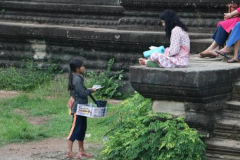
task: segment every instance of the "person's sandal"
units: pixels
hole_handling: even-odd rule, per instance
[[[233,58],[229,60],[228,59],[227,63],[238,63],[239,61],[240,60],[236,60]]]
[[[229,59],[229,58],[225,52],[219,51],[216,50],[215,52],[224,57],[228,59]]]

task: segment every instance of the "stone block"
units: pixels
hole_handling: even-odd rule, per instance
[[[230,66],[228,63],[219,61],[211,61],[210,64],[208,60],[204,61],[196,57],[192,56],[190,60],[190,66],[187,68],[151,68],[143,66],[132,66],[130,69],[130,81],[134,89],[144,96],[150,98],[160,100],[171,100],[178,101],[197,102],[204,103],[213,101],[218,100],[227,100],[231,95],[233,83],[237,81],[240,77],[239,73],[240,69],[239,65],[235,64]]]

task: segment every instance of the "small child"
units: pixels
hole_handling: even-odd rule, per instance
[[[78,150],[77,158],[86,157],[90,158],[92,155],[85,152],[84,147],[84,143],[85,134],[87,127],[87,117],[76,115],[77,105],[78,104],[87,104],[88,102],[88,95],[94,92],[96,92],[96,89],[87,89],[84,85],[84,80],[82,76],[85,70],[85,68],[82,61],[78,59],[74,59],[70,61],[70,69],[69,78],[68,89],[70,92],[70,97],[71,95],[74,99],[74,104],[72,108],[71,113],[73,115],[73,119],[72,126],[70,132],[68,136],[68,152],[67,157],[70,158],[75,158],[76,156],[73,152],[72,150],[74,141],[78,139],[79,152]]]

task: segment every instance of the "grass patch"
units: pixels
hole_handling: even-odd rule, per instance
[[[67,136],[70,130],[71,125],[72,121],[72,116],[69,115],[66,105],[68,98],[67,83],[67,79],[66,75],[60,75],[50,82],[44,85],[40,85],[33,91],[29,93],[22,93],[17,97],[9,99],[5,99],[0,101],[0,110],[2,113],[0,116],[0,126],[2,129],[0,132],[0,145],[4,145],[13,142],[22,142],[27,141],[38,140],[47,137],[62,137]],[[106,131],[110,129],[111,125],[107,125],[103,123],[107,118],[99,118],[95,119],[91,118],[88,118],[88,125],[87,134],[91,134],[91,137],[86,138],[87,142],[92,142],[98,144],[102,143],[103,136]],[[36,116],[45,116],[49,117],[49,121],[46,124],[38,126],[34,126],[28,122],[27,118]],[[109,104],[107,116],[114,114],[114,107]],[[27,113],[27,117],[26,116],[17,114],[14,110],[19,109]]]
[[[36,85],[43,84],[50,81],[52,78],[53,73],[55,72],[57,68],[56,65],[52,65],[48,67],[44,68],[39,68],[35,65],[34,65],[33,61],[28,61],[24,62],[24,60],[21,65],[17,68],[13,66],[8,66],[5,68],[0,68],[0,89],[14,90],[29,91],[35,89]]]
[[[15,113],[13,111],[9,106],[1,107],[3,106],[5,106],[1,104],[5,103],[6,105],[6,100],[5,102],[4,101],[0,103],[1,105],[0,126],[1,130],[0,131],[0,146],[2,146],[2,145],[14,142],[21,142],[26,141],[35,140],[47,137],[46,133],[45,133],[39,128],[32,125],[27,122],[27,120],[22,117],[22,116]]]

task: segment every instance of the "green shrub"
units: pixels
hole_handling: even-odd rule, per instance
[[[37,68],[32,61],[28,61],[25,65],[24,63],[26,63],[24,61],[20,67],[9,66],[5,68],[0,68],[0,89],[15,90],[28,91],[33,89],[40,84],[42,84],[46,82],[49,82],[52,78],[53,73],[56,68],[56,65],[51,65],[50,67],[44,68]]]
[[[112,65],[114,64],[114,59],[110,59],[108,63],[108,66],[106,71],[92,72],[94,71],[88,72],[87,73],[87,80],[86,85],[89,89],[90,88],[94,85],[100,85],[104,88],[99,89],[95,94],[97,97],[102,98],[108,98],[121,96],[121,93],[118,91],[116,90],[120,87],[124,85],[122,84],[124,83],[120,82],[123,76],[122,77],[122,72],[124,71],[119,71],[113,74],[111,72]]]
[[[185,123],[183,118],[174,118],[170,115],[166,114],[157,114],[150,111],[150,104],[151,104],[149,99],[145,99],[138,94],[137,93],[134,97],[124,101],[120,107],[119,112],[116,119],[115,127],[106,135],[108,140],[105,143],[103,154],[106,159],[123,160],[137,160],[141,159],[146,160],[201,160],[204,158],[203,154],[205,150],[205,146],[197,132],[197,130],[189,128],[187,124]]]

